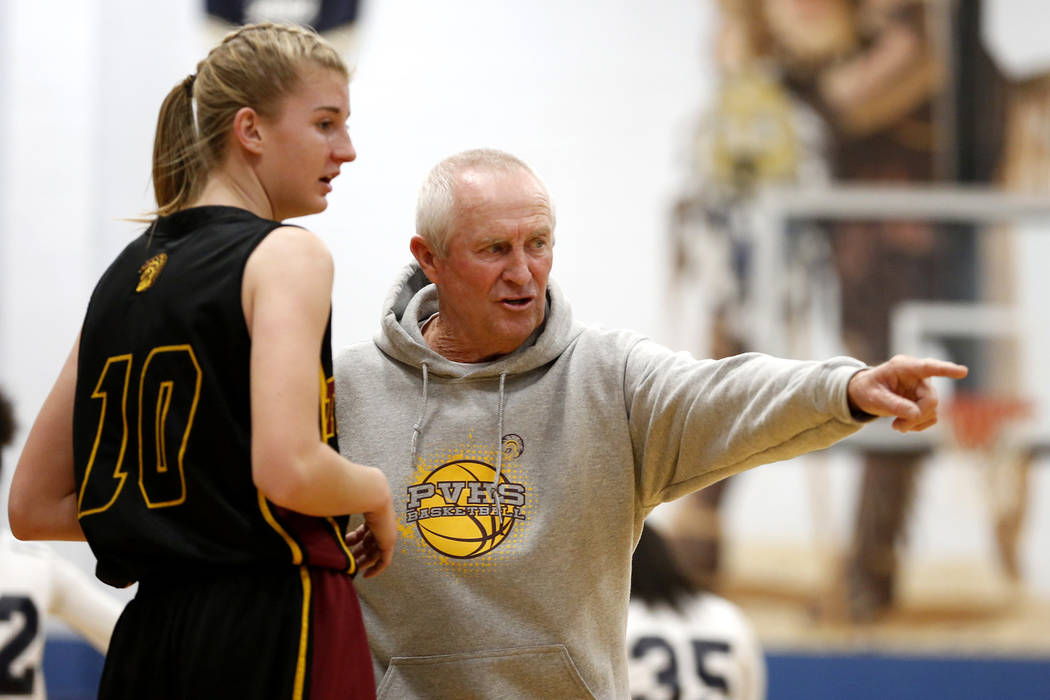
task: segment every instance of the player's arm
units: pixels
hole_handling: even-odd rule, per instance
[[[51,558],[54,587],[49,613],[59,618],[82,636],[102,654],[106,653],[115,624],[124,607],[124,603],[100,590],[94,581],[68,561],[55,556]]]
[[[14,473],[10,490],[8,514],[11,531],[20,540],[85,540],[76,515],[76,493],[73,460],[73,407],[77,373],[78,337],[55,383],[31,428]]]
[[[321,440],[319,424],[320,383],[319,378],[321,347],[330,310],[333,269],[331,257],[323,242],[307,230],[285,226],[271,233],[251,255],[244,271],[243,294],[245,316],[252,339],[251,364],[252,460],[254,483],[275,504],[306,514],[322,516],[364,512],[374,535],[381,540],[387,562],[396,536],[390,489],[382,471],[346,460]]]
[[[740,696],[742,700],[764,700],[767,692],[767,671],[763,649],[751,626],[742,611],[738,611],[743,632],[740,637],[736,651],[742,673],[741,681],[742,685]]]

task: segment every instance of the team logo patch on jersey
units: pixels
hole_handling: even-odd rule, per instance
[[[167,261],[167,256],[164,252],[151,258],[139,268],[140,279],[135,292],[142,292],[152,286],[164,267]]]

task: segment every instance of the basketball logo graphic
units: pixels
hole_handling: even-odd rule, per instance
[[[408,487],[407,494],[406,522],[415,523],[421,537],[431,548],[444,555],[459,559],[468,559],[486,554],[499,545],[507,538],[516,522],[524,519],[521,509],[525,502],[525,486],[508,481],[502,473],[498,484],[494,484],[495,468],[480,460],[458,459],[443,464],[432,471],[421,481]]]

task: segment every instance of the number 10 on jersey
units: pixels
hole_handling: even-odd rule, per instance
[[[129,430],[136,430],[138,485],[147,508],[160,508],[180,505],[187,498],[183,462],[200,395],[203,372],[190,345],[173,345],[153,348],[137,370],[132,354],[109,357],[90,396],[98,413],[98,424],[94,442],[79,490],[77,505],[78,518],[106,511],[120,496],[128,476]],[[133,397],[132,416],[128,412],[129,391],[134,391],[133,379],[137,379],[137,397]]]

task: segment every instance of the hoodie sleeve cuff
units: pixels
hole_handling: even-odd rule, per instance
[[[848,389],[849,381],[846,382],[845,398],[850,416],[855,422],[865,423],[869,422],[879,417],[861,409],[855,405],[849,397]],[[857,369],[850,374],[850,380],[859,372],[869,367],[865,366]]]

